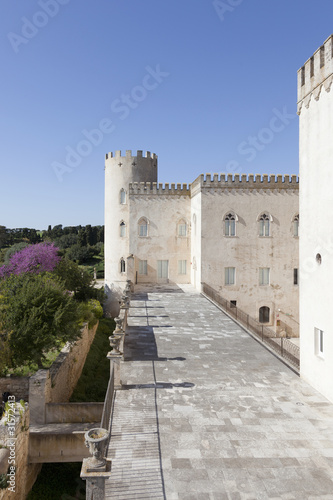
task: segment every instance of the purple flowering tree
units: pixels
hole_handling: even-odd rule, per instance
[[[13,274],[18,275],[25,273],[29,273],[38,274],[44,272],[49,272],[53,271],[61,259],[58,255],[58,248],[52,243],[37,243],[39,244],[30,245],[24,248],[13,255],[7,265],[0,267],[0,277],[3,278]]]

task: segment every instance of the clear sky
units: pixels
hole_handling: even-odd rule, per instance
[[[191,183],[201,172],[298,174],[298,119],[296,112],[296,72],[333,31],[333,0],[33,0],[27,1],[3,2],[0,22],[1,40],[0,116],[1,172],[0,224],[9,227],[33,227],[44,230],[49,225],[104,224],[104,160],[106,151],[143,149],[156,153],[159,158],[159,182]]]

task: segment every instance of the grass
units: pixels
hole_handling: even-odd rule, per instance
[[[27,500],[61,500],[65,498],[82,499],[86,499],[85,486],[85,482],[80,479],[80,474],[82,463],[47,463],[44,464],[36,482],[27,497]]]
[[[81,376],[70,399],[71,402],[104,402],[105,395],[109,379],[110,369],[110,361],[105,357],[110,350],[109,337],[115,328],[115,324],[113,320],[106,318],[100,318],[99,325],[95,337],[88,354],[86,360]]]

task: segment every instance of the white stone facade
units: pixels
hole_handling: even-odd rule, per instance
[[[332,318],[329,306],[333,303],[333,289],[331,281],[333,274],[333,240],[332,236],[333,218],[333,180],[332,176],[333,156],[333,91],[332,87],[333,75],[333,35],[331,35],[298,72],[298,108],[300,132],[300,175],[301,179],[300,196],[301,229],[300,236],[300,292],[301,376],[333,402],[333,349]]]
[[[157,157],[148,153],[145,157],[140,150],[134,157],[129,150],[124,157],[118,152],[106,154],[105,173],[105,253],[106,267],[105,276],[106,288],[110,295],[111,313],[117,315],[120,293],[129,278],[135,283],[191,283],[200,291],[202,281],[216,288],[226,299],[236,301],[237,306],[264,323],[291,336],[298,336],[298,234],[294,232],[298,227],[298,181],[297,177],[267,176],[234,176],[202,175],[189,185],[157,185]]]

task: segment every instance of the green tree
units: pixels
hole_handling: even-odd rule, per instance
[[[0,330],[4,336],[4,340],[8,342],[11,353],[11,360],[14,367],[31,363],[37,363],[38,367],[42,367],[45,353],[53,348],[58,348],[65,342],[74,340],[80,335],[79,320],[79,305],[66,289],[61,281],[49,273],[35,275],[28,273],[18,275],[12,275],[0,282]]]
[[[82,301],[95,298],[102,302],[104,297],[104,293],[94,287],[94,280],[90,273],[86,270],[81,268],[74,262],[64,257],[59,263],[53,272],[56,276],[62,280],[66,289],[74,292],[75,299]]]
[[[21,243],[17,243],[8,248],[5,254],[5,260],[4,258],[5,264],[8,264],[12,256],[19,251],[28,246],[28,243],[26,242],[19,242]]]
[[[76,262],[79,264],[82,264],[88,260],[91,256],[91,254],[89,250],[86,246],[81,247],[79,244],[76,244],[72,246],[66,251],[66,254],[67,258]]]
[[[81,228],[78,233],[78,242],[79,246],[83,247],[87,245],[87,235],[86,230],[85,228]]]
[[[6,246],[8,238],[7,230],[5,226],[0,226],[0,248]]]

